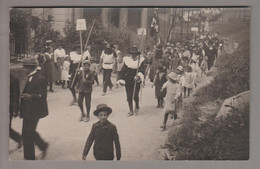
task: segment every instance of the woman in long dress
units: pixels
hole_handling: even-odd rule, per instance
[[[54,92],[53,88],[52,87],[53,82],[55,82],[57,78],[56,77],[55,68],[54,57],[53,53],[52,48],[47,48],[46,52],[44,54],[46,62],[45,63],[45,68],[47,81],[49,85],[50,86],[49,91]]]

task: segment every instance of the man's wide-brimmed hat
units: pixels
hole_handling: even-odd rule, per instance
[[[139,52],[137,46],[134,46],[129,49],[129,54],[141,54],[140,50]]]
[[[176,73],[172,72],[168,74],[167,77],[172,80],[177,81],[178,79],[178,75]]]
[[[93,113],[95,116],[99,116],[98,115],[101,111],[105,111],[109,114],[108,115],[112,113],[112,109],[105,104],[100,104],[98,105],[97,105],[96,109]]]

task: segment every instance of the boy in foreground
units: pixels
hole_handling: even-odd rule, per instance
[[[96,160],[113,160],[114,158],[114,148],[113,143],[115,144],[116,152],[116,156],[117,160],[120,160],[121,156],[121,151],[118,133],[115,125],[111,123],[107,120],[108,116],[112,113],[112,109],[105,104],[100,104],[96,107],[98,108],[92,113],[99,118],[99,121],[93,124],[91,131],[86,142],[82,157],[83,160],[86,160],[86,157],[92,145],[93,141],[95,141],[94,146],[94,156]]]

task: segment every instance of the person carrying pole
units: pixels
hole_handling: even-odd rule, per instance
[[[144,79],[145,68],[144,63],[144,58],[140,56],[141,52],[139,52],[137,47],[135,46],[134,46],[129,49],[129,52],[130,56],[128,57],[124,57],[124,64],[121,70],[119,80],[116,82],[121,85],[125,85],[126,92],[130,113],[129,111],[128,116],[132,116],[135,112],[136,115],[139,110],[139,93],[141,85]],[[133,99],[135,102],[135,110],[133,110]]]
[[[94,20],[91,27],[89,34],[87,38],[87,40],[84,46],[84,50],[83,48],[82,41],[82,34],[80,29],[80,46],[78,45],[76,45],[76,51],[70,53],[70,57],[72,61],[71,68],[70,73],[71,71],[71,80],[70,89],[72,93],[73,97],[73,102],[72,100],[71,105],[73,105],[77,102],[75,89],[76,85],[78,79],[77,78],[76,70],[80,70],[79,69],[82,63],[86,58],[84,58],[83,51],[85,51],[86,46],[87,47],[91,33],[92,33],[93,27],[95,23],[96,19],[94,19]]]

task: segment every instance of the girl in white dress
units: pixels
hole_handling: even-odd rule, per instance
[[[61,87],[65,89],[66,88],[65,85],[66,81],[67,83],[68,88],[69,86],[69,71],[70,65],[69,56],[66,56],[65,61],[63,63],[62,70],[62,74],[61,79],[63,82],[63,86]]]
[[[164,84],[161,90],[162,91],[166,89],[166,95],[164,111],[164,118],[163,125],[160,127],[164,130],[166,129],[166,125],[168,118],[169,114],[176,114],[176,102],[180,99],[182,91],[181,89],[181,85],[179,85],[178,80],[179,78],[177,74],[173,72],[171,72],[171,73],[167,75],[168,81],[165,83]]]

